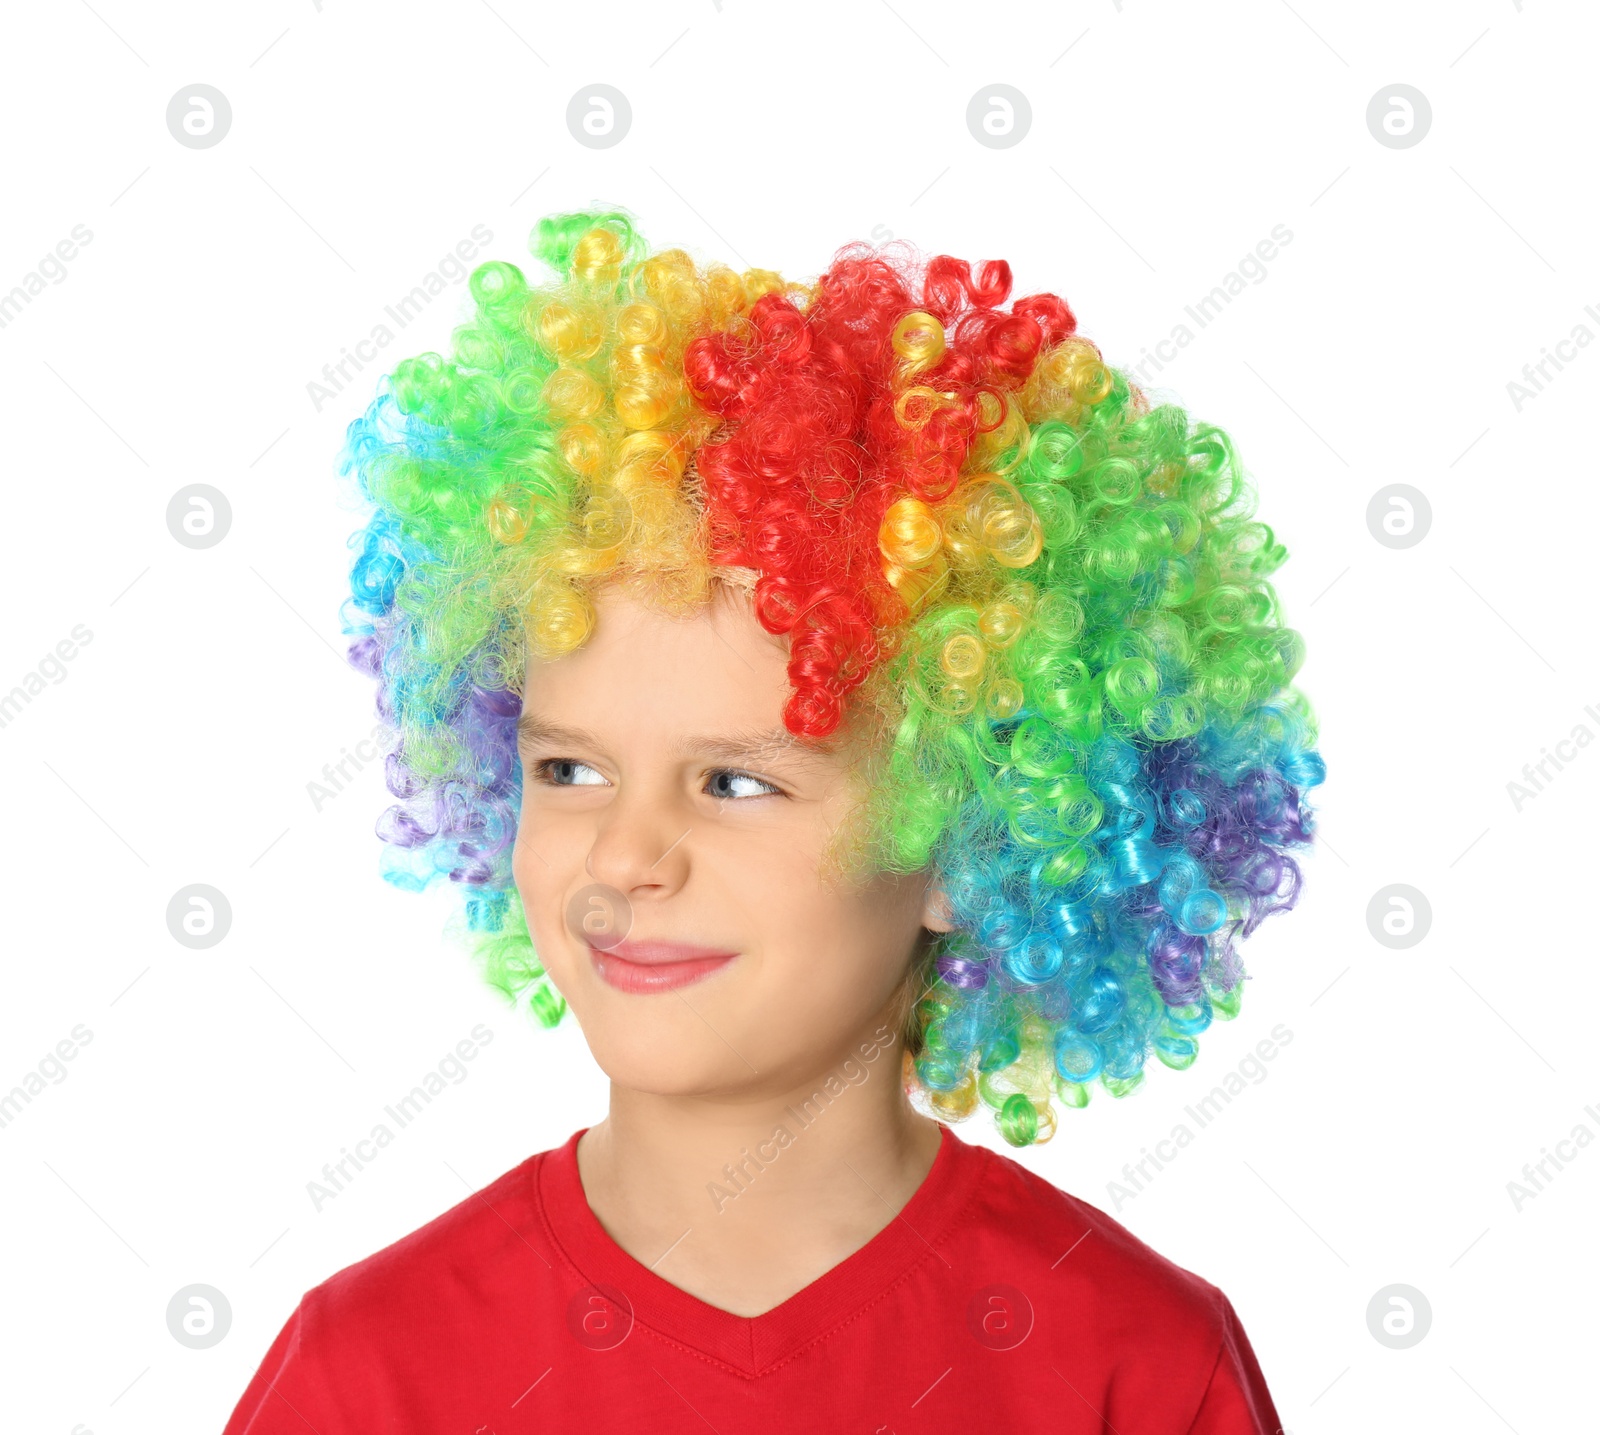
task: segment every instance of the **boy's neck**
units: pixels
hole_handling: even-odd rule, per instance
[[[886,1044],[873,1061],[829,1068],[786,1091],[737,1104],[635,1091],[612,1084],[609,1116],[580,1138],[577,1163],[588,1205],[616,1244],[657,1275],[711,1305],[749,1317],[773,1308],[855,1252],[892,1221],[926,1176],[940,1147],[940,1126],[909,1107],[901,1083],[902,1046]]]

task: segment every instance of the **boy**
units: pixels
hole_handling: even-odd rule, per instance
[[[1300,658],[1266,578],[1284,555],[1256,522],[1227,437],[1143,396],[1103,363],[1056,296],[1009,299],[1009,269],[850,247],[812,289],[648,252],[623,215],[546,219],[535,247],[559,277],[541,289],[497,261],[473,273],[476,321],[457,332],[455,360],[409,360],[350,436],[349,457],[375,507],[354,566],[354,661],[379,681],[379,712],[396,728],[385,874],[404,887],[454,880],[485,976],[549,1025],[571,1008],[611,1086],[609,1112],[404,1239],[309,1291],[263,1361],[226,1434],[658,1429],[1276,1432],[1280,1424],[1244,1332],[1223,1294],[1016,1163],[956,1138],[949,1124],[985,1104],[1013,1145],[1049,1139],[1059,1103],[1136,1088],[1148,1054],[1182,1069],[1210,1019],[1238,1009],[1237,938],[1296,898],[1299,872],[1286,850],[1310,840],[1304,791],[1322,778],[1308,711],[1288,685]]]

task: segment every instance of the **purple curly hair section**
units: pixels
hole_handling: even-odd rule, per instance
[[[386,786],[398,801],[379,817],[375,830],[386,845],[384,876],[396,885],[417,891],[441,872],[452,882],[482,889],[486,899],[502,898],[511,885],[511,855],[516,839],[522,784],[516,734],[522,699],[516,692],[467,687],[438,725],[456,754],[453,773],[442,779],[420,777],[403,741],[385,756]],[[405,699],[401,684],[387,669],[404,649],[403,623],[379,620],[348,643],[350,665],[377,682],[376,710],[387,725],[399,729],[398,715]]]

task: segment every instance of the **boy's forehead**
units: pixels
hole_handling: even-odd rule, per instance
[[[573,654],[620,649],[651,652],[719,647],[748,670],[787,665],[787,643],[761,626],[747,591],[718,582],[697,604],[676,607],[668,597],[615,580],[604,582],[584,593],[594,616],[590,635]]]
[[[651,707],[661,715],[682,714],[686,722],[700,712],[696,727],[777,727],[789,692],[786,644],[761,628],[748,607],[732,602],[713,602],[686,613],[666,612],[625,592],[604,589],[594,600],[595,622],[584,643],[568,653],[549,658],[530,652],[524,683],[529,708],[548,708],[550,721],[567,721],[564,709],[592,710],[596,702]]]
[[[627,725],[652,746],[670,755],[751,764],[806,762],[826,759],[831,755],[823,745],[798,737],[781,726],[721,726],[711,729],[679,729],[668,723],[648,722]],[[594,725],[556,722],[536,707],[526,708],[518,722],[518,743],[524,748],[591,750],[608,746],[621,736],[613,725],[602,722]]]
[[[653,727],[666,743],[693,747],[698,751],[722,747],[731,752],[776,754],[798,748],[800,742],[784,729],[725,727],[675,731],[668,724],[658,723]],[[518,737],[525,744],[557,745],[589,741],[605,735],[604,714],[591,715],[591,719],[572,722],[557,720],[535,702],[527,702],[518,721]]]

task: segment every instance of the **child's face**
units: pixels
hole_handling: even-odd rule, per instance
[[[584,648],[556,660],[530,662],[523,709],[524,795],[514,871],[537,953],[578,1019],[597,1062],[617,1085],[664,1094],[779,1093],[840,1058],[885,1019],[925,925],[942,930],[926,876],[879,876],[863,885],[825,876],[824,849],[858,793],[849,758],[789,740],[780,715],[789,694],[784,644],[761,629],[743,595],[726,594],[694,617],[671,619],[613,587],[597,598],[598,625]],[[608,925],[609,892],[620,893],[632,915]]]

